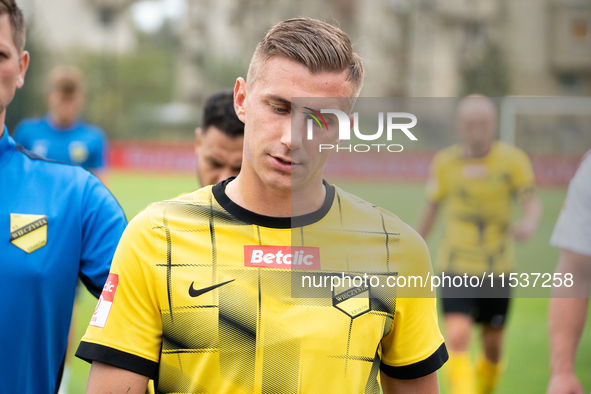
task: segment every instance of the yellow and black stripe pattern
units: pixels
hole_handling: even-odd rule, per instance
[[[271,218],[255,214],[232,203],[225,194],[227,181],[172,200],[154,204],[131,222],[118,248],[111,273],[119,275],[119,284],[105,328],[90,326],[78,351],[79,356],[88,360],[97,360],[149,376],[154,379],[157,393],[379,393],[378,376],[380,369],[391,376],[404,379],[420,377],[435,371],[445,362],[447,355],[437,324],[434,298],[396,298],[394,290],[367,290],[364,298],[342,300],[353,303],[342,305],[334,299],[330,286],[294,296],[294,279],[305,273],[313,276],[343,271],[394,274],[431,270],[427,248],[419,236],[395,216],[328,184],[325,204],[317,212],[297,218]],[[245,245],[290,246],[296,249],[319,248],[320,269],[303,271],[296,264],[286,268],[253,267],[245,265]]]
[[[431,178],[427,187],[427,194],[430,201],[446,203],[446,223],[443,241],[438,251],[436,267],[440,270],[462,274],[480,275],[484,272],[492,272],[501,273],[510,271],[514,265],[513,242],[507,231],[512,220],[513,202],[515,198],[522,198],[534,192],[534,176],[531,162],[525,153],[512,145],[502,142],[495,142],[487,155],[481,158],[467,159],[463,157],[463,149],[461,145],[455,145],[441,151],[434,158],[431,167]]]

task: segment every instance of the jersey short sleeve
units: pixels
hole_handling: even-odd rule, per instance
[[[109,277],[88,328],[75,355],[87,361],[97,361],[153,378],[157,375],[161,348],[162,326],[161,315],[155,289],[154,263],[157,256],[152,226],[146,210],[131,221],[124,233],[116,251]]]
[[[429,177],[426,188],[427,199],[432,202],[437,203],[444,199],[447,193],[445,178],[443,177],[445,164],[446,151],[443,151],[436,154],[431,163]]]
[[[124,212],[114,197],[104,185],[94,175],[90,174],[84,189],[82,212],[83,217],[82,222],[81,264],[79,276],[90,292],[98,298],[108,275],[114,252],[127,223]]]
[[[532,165],[530,160],[526,153],[519,149],[512,146],[513,151],[510,155],[511,159],[509,171],[510,171],[510,182],[513,193],[519,197],[526,196],[534,191],[534,181],[535,179]]]
[[[389,376],[398,379],[413,379],[425,376],[439,369],[448,360],[448,354],[437,322],[436,298],[405,298],[399,297],[396,301],[396,308],[392,328],[383,338],[381,342],[382,351],[381,370]],[[426,244],[415,231],[410,228],[404,232],[408,234],[406,245],[401,245],[402,250],[400,256],[402,261],[413,261],[412,273],[425,277],[427,273],[432,273],[429,254]],[[403,274],[408,277],[410,273],[401,271],[399,275]]]
[[[98,128],[93,126],[88,126],[94,131],[95,135],[93,138],[92,142],[89,146],[89,152],[88,159],[84,162],[83,166],[88,169],[93,170],[105,170],[108,166],[109,145],[108,140],[105,134],[102,130]]]
[[[588,153],[580,165],[574,177],[571,181],[568,189],[567,196],[551,237],[550,244],[553,246],[589,256],[591,256],[591,154]]]

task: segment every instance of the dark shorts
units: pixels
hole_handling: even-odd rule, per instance
[[[507,316],[510,298],[510,288],[505,282],[505,287],[501,287],[501,281],[494,281],[491,288],[489,280],[487,284],[481,288],[448,288],[444,287],[439,290],[442,298],[443,313],[460,313],[471,316],[476,323],[484,324],[488,324],[494,327],[503,327]]]

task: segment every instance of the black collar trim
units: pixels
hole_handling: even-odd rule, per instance
[[[246,209],[233,202],[227,195],[225,191],[226,185],[236,177],[231,177],[213,186],[212,192],[218,203],[229,213],[241,221],[246,223],[268,228],[285,229],[301,227],[313,224],[324,218],[331,208],[334,200],[335,192],[335,188],[324,180],[323,183],[326,189],[326,197],[322,206],[316,211],[304,215],[293,217],[276,217],[261,215]]]

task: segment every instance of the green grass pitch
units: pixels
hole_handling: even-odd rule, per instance
[[[512,304],[507,329],[505,351],[506,368],[496,393],[538,394],[545,392],[549,376],[549,366],[547,320],[548,299],[515,299]],[[154,176],[114,173],[110,180],[110,188],[124,209],[129,221],[151,202],[171,198],[196,189],[197,183],[193,176]],[[548,241],[566,193],[566,189],[553,189],[548,188],[538,190],[544,206],[544,216],[538,231],[530,241],[517,247],[517,259],[520,272],[539,272],[543,269],[550,273],[557,261],[559,251],[549,246]],[[334,181],[341,188],[387,209],[398,215],[401,219],[414,226],[424,200],[424,186],[420,184],[398,183],[367,183]],[[587,393],[591,390],[591,316],[589,316],[577,356],[577,372]],[[75,334],[77,338],[82,337],[97,302],[88,292],[83,291],[78,301],[77,314],[74,319]],[[69,389],[70,394],[83,394],[90,366],[81,360],[71,358],[72,374]],[[435,254],[436,247],[441,235],[441,221],[439,221],[433,234],[428,241],[431,255]],[[475,329],[473,337],[473,354],[475,358],[479,351],[477,344],[478,334]],[[445,371],[445,365],[440,374],[440,381]],[[444,384],[441,391],[445,393]]]

